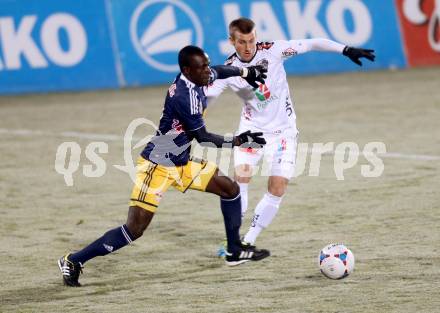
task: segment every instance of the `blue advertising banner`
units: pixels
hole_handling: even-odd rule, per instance
[[[177,52],[186,45],[193,44],[212,51],[212,47],[206,45],[204,40],[205,32],[204,27],[212,27],[207,23],[202,24],[200,17],[204,15],[203,10],[209,10],[208,4],[203,1],[149,0],[145,1],[133,0],[126,0],[122,1],[111,1],[111,9],[121,62],[126,83],[131,86],[159,83],[170,82],[179,71],[177,60]]]
[[[405,67],[406,63],[398,23],[395,1],[371,0],[278,0],[263,1],[231,0],[205,1],[201,0],[63,0],[32,0],[26,1],[0,0],[0,93],[10,93],[111,88],[170,83],[178,72],[177,52],[183,47],[190,44],[202,47],[210,56],[212,64],[222,64],[233,49],[228,40],[228,25],[233,19],[243,16],[251,18],[256,24],[258,41],[266,41],[311,38],[328,38],[348,45],[376,49],[377,58],[375,63],[365,62],[362,69],[345,58],[333,53],[313,52],[294,57],[285,62],[287,74],[308,74]]]
[[[54,0],[12,1],[0,0],[0,93],[10,93],[107,88],[117,87],[118,84],[104,1],[70,0],[58,1]]]
[[[125,79],[128,85],[140,85],[170,82],[178,71],[177,52],[184,46],[190,44],[201,46],[207,51],[213,64],[221,64],[233,50],[229,43],[227,30],[229,22],[243,15],[255,21],[259,41],[285,40],[318,37],[331,39],[349,45],[376,49],[377,58],[375,63],[365,62],[363,69],[400,68],[406,66],[399,30],[395,6],[393,1],[372,0],[341,0],[323,1],[319,0],[249,1],[149,0],[132,0],[118,1],[112,0],[112,9],[121,61]],[[287,74],[301,74],[352,71],[360,69],[345,58],[331,53],[313,52],[290,59],[286,64]]]

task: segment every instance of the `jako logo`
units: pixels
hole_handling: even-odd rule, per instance
[[[15,19],[9,16],[0,18],[0,44],[3,54],[0,58],[0,70],[17,70],[23,67],[22,62],[25,59],[31,68],[45,68],[49,66],[49,61],[61,67],[71,67],[81,62],[85,55],[87,50],[87,37],[85,29],[79,20],[74,16],[67,13],[57,13],[49,16],[45,19],[41,26],[36,29],[39,33],[40,44],[41,49],[32,36],[37,20],[37,15],[29,15],[23,16],[21,20],[15,24]],[[60,36],[61,32],[66,36]]]
[[[223,3],[222,8],[226,26],[234,19],[238,18],[244,14],[242,8],[248,5],[249,18],[255,21],[258,40],[262,41],[298,39],[314,37],[331,38],[351,46],[361,46],[370,40],[373,32],[373,23],[372,16],[366,3],[370,1],[354,0],[335,0],[329,1],[321,0],[297,1],[286,0],[282,1],[230,1]],[[219,49],[223,55],[227,55],[234,51],[228,40],[224,40],[219,43]],[[287,22],[287,33],[283,26],[282,19]],[[280,9],[274,9],[275,2]],[[285,16],[278,16],[282,11]]]
[[[148,0],[141,3],[135,10],[132,16],[130,24],[130,34],[132,42],[138,55],[149,65],[159,70],[167,72],[178,72],[179,68],[176,55],[179,50],[187,45],[193,44],[202,47],[203,45],[203,33],[201,24],[197,16],[189,6],[178,0]]]

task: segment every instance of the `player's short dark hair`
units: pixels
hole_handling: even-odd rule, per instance
[[[201,56],[205,55],[205,54],[204,50],[199,47],[190,45],[183,47],[179,52],[178,56],[178,60],[179,66],[181,71],[183,71],[183,67],[187,67],[191,65],[190,64],[192,56],[197,55],[201,55]]]
[[[240,18],[233,20],[229,25],[229,33],[230,37],[233,37],[234,31],[238,31],[243,34],[248,34],[252,32],[255,28],[255,23],[250,19],[244,17],[240,17]]]

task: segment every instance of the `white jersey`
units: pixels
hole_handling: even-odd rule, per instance
[[[249,130],[254,131],[262,131],[265,135],[276,134],[287,131],[293,136],[297,135],[296,120],[296,115],[294,109],[294,104],[290,94],[284,67],[284,61],[292,56],[314,50],[341,52],[344,46],[326,39],[307,39],[303,40],[289,40],[291,41],[280,40],[268,43],[258,43],[256,54],[250,62],[242,62],[235,52],[227,60],[225,64],[240,67],[244,67],[254,65],[267,65],[268,72],[265,80],[265,84],[260,84],[259,88],[255,90],[241,77],[231,77],[227,79],[217,80],[207,88],[207,95],[210,100],[217,97],[229,86],[244,102],[242,110],[240,124],[238,132]]]

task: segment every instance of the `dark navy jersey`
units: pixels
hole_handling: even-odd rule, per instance
[[[142,157],[155,163],[167,166],[179,166],[187,164],[189,159],[192,138],[189,132],[200,128],[204,126],[203,113],[207,105],[207,99],[203,87],[200,87],[191,82],[183,75],[179,74],[174,81],[168,90],[161,119],[155,137],[149,142],[141,153]],[[216,77],[211,77],[212,82]]]

